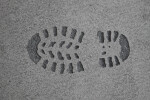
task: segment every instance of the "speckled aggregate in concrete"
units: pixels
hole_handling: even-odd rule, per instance
[[[150,0],[1,0],[0,3],[0,100],[150,100]],[[79,44],[80,47],[77,53],[84,68],[85,69],[76,69],[73,74],[72,72],[67,70],[62,74],[57,69],[54,73],[51,68],[53,61],[56,61],[59,65],[64,63],[67,69],[68,64],[78,62],[75,58],[68,60],[61,61],[60,59],[51,60],[49,56],[41,56],[41,59],[37,64],[30,59],[28,48],[28,44],[31,39],[36,33],[40,34],[42,42],[49,43],[49,40],[54,39],[58,43],[64,40],[68,43],[71,41],[74,45]],[[113,31],[117,31],[125,36],[128,40],[130,47],[130,52],[129,56],[125,61],[121,61],[118,66],[114,65],[113,67],[105,66],[107,67],[102,67],[99,62],[99,58],[106,57],[104,58],[111,57],[120,52],[119,42],[114,43],[105,43],[106,56],[101,54],[103,50],[102,46],[97,35],[98,30],[106,34],[108,30]],[[69,29],[68,34],[71,34],[71,29],[76,29],[79,36],[81,32],[85,33],[81,44],[76,40],[71,40],[70,37],[65,37],[59,36],[55,38],[51,37],[47,39],[42,38],[43,30],[48,29],[49,35],[53,34],[52,30],[55,25],[58,29],[58,35],[61,35],[61,28],[66,25]],[[74,49],[61,49],[58,47],[54,47],[53,52],[60,50],[64,54],[66,53],[73,54],[77,51]],[[48,59],[48,64],[46,68],[41,66],[45,59]],[[48,52],[49,48],[42,48]],[[73,69],[77,66],[73,64]],[[38,49],[43,47],[38,46]]]

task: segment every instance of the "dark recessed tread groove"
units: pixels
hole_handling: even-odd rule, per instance
[[[44,60],[42,66],[45,70],[46,69],[48,62],[48,60]]]
[[[106,67],[105,58],[99,58],[99,62],[100,66],[104,67],[102,68]]]
[[[106,51],[102,52],[102,55],[105,55],[106,53]]]
[[[55,27],[57,26],[53,27],[53,30],[54,36],[57,36],[57,27]]]
[[[49,51],[49,54],[51,58],[54,58],[55,57],[52,51]]]
[[[76,35],[77,30],[76,29],[72,29],[72,31],[70,37],[70,38],[74,39]]]
[[[42,47],[45,47],[46,43],[44,42],[42,45]]]
[[[67,28],[68,27],[64,26],[62,28],[62,35],[65,36],[66,36]]]
[[[108,57],[108,59],[109,67],[113,67],[112,57]]]
[[[117,39],[119,34],[118,31],[114,31],[114,37],[113,41],[116,42]]]
[[[51,71],[53,72],[57,71],[56,70],[57,63],[55,62],[53,62],[51,67]]]
[[[38,49],[38,44],[40,43],[41,39],[38,32],[37,34],[36,32],[36,34],[32,36],[30,40],[29,39],[28,44],[26,48],[28,52],[30,59],[36,64],[41,60],[41,56],[39,55],[37,51]]]
[[[66,54],[66,58],[69,60],[71,60],[71,58],[70,54]]]
[[[120,36],[119,43],[121,47],[120,55],[120,59],[121,58],[123,62],[129,57],[130,52],[130,48],[128,40],[125,35],[121,34]]]
[[[58,50],[57,55],[59,60],[64,60],[64,57],[63,57],[61,52],[59,51]]]
[[[75,47],[76,50],[80,48],[79,47],[77,44]]]
[[[45,38],[48,38],[49,37],[48,30],[47,29],[43,30],[43,31]]]
[[[84,35],[84,32],[81,32],[81,35],[79,37],[78,42],[81,43]]]
[[[72,63],[69,63],[69,67],[67,71],[69,72],[67,73],[73,73],[73,67]]]
[[[68,49],[72,46],[72,42],[71,42],[65,47]]]
[[[65,43],[65,41],[61,41],[59,45],[60,49]]]
[[[84,71],[83,65],[82,64],[80,60],[78,63],[77,61],[77,68],[78,72]]]
[[[108,42],[111,42],[111,31],[107,31],[107,35],[109,36],[107,36]]]
[[[45,54],[45,52],[42,48],[41,51],[41,53]]]
[[[63,74],[65,69],[65,64],[63,63],[61,64],[60,65],[60,74]]]
[[[77,53],[74,53],[76,59],[79,59],[79,57]]]
[[[104,43],[104,33],[100,31],[98,31],[97,34],[98,38],[99,36],[99,41],[100,43]]]
[[[116,62],[116,66],[120,65],[120,62],[117,56],[114,56],[115,62]]]
[[[53,46],[57,43],[55,42],[51,42],[49,46],[50,47],[55,47]]]

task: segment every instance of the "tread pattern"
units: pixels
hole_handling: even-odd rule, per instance
[[[128,57],[130,53],[130,48],[128,40],[125,35],[121,34],[120,33],[120,38],[119,36],[119,32],[117,31],[111,32],[110,30],[105,33],[107,34],[104,34],[104,32],[99,31],[98,30],[97,35],[99,39],[99,43],[103,45],[102,48],[105,49],[107,45],[108,48],[110,48],[113,46],[111,45],[108,46],[109,43],[113,42],[116,43],[114,42],[119,42],[119,43],[121,47],[121,51],[120,49],[119,55],[110,56],[106,56],[107,53],[106,50],[103,50],[102,54],[101,55],[105,57],[100,57],[99,60],[99,65],[104,68],[107,66],[110,67],[116,66],[120,65],[120,61],[121,59],[123,63]],[[119,40],[117,39],[119,38]],[[115,34],[112,34],[113,33]]]
[[[65,26],[63,26],[60,28],[59,28],[55,26],[50,30],[46,29],[43,30],[41,35],[38,33],[33,36],[32,37],[30,41],[29,39],[28,47],[27,49],[31,59],[36,65],[41,59],[44,60],[40,62],[42,62],[42,67],[45,69],[47,69],[47,67],[50,67],[51,71],[54,72],[59,71],[60,74],[65,74],[63,73],[67,72],[71,74],[75,72],[79,72],[84,71],[84,67],[81,61],[79,56],[78,51],[80,49],[80,45],[82,42],[85,34],[83,33],[85,32],[78,32],[76,29]],[[69,52],[70,48],[73,51]],[[48,55],[48,58],[44,58],[47,57]],[[65,52],[63,51],[64,49],[65,51]],[[73,61],[76,60],[75,62]],[[34,55],[33,53],[34,51]],[[59,29],[61,30],[58,30]],[[40,44],[42,45],[39,45]]]
[[[38,33],[37,33],[31,37],[31,38],[28,42],[27,49],[30,59],[36,64],[41,61],[42,63],[41,67],[42,66],[45,69],[47,69],[47,67],[50,67],[51,71],[54,72],[59,71],[60,74],[65,74],[63,73],[67,72],[71,74],[75,72],[80,72],[85,70],[84,66],[80,58],[80,55],[78,54],[78,50],[80,50],[80,45],[83,41],[83,40],[85,33],[81,31],[82,32],[78,32],[76,29],[65,26],[63,26],[60,28],[59,28],[55,26],[49,31],[50,30],[46,29],[43,30],[41,35]],[[98,41],[102,48],[101,56],[98,58],[98,62],[101,67],[103,68],[107,67],[111,67],[118,66],[128,58],[130,54],[130,48],[128,40],[126,36],[122,34],[118,34],[120,33],[117,31],[113,31],[109,30],[106,32],[98,31],[97,33]],[[106,48],[110,49],[113,47],[112,43],[118,43],[118,44],[120,47],[120,52],[117,53],[119,54],[110,55],[106,54],[111,51],[106,50]]]

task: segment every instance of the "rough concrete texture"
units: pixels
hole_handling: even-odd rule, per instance
[[[0,100],[150,100],[150,0],[0,0]]]

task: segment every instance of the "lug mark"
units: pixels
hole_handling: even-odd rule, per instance
[[[52,51],[49,51],[49,54],[51,58],[54,58],[55,57]]]
[[[65,47],[68,49],[72,46],[72,42],[71,42]]]
[[[63,57],[61,52],[59,51],[58,50],[57,55],[59,60],[64,60],[64,57]]]
[[[65,41],[61,41],[59,45],[60,49],[65,43]]]
[[[45,69],[46,69],[48,62],[48,60],[44,60],[42,67]]]
[[[107,39],[108,37],[108,42],[111,42],[111,31],[107,31],[107,36],[108,34]]]
[[[113,41],[116,42],[117,39],[119,34],[118,31],[114,31],[114,37]]]
[[[100,31],[98,31],[97,34],[98,38],[99,36],[99,41],[100,43],[104,43],[104,33]]]
[[[113,67],[112,57],[108,57],[108,59],[109,67]]]
[[[57,43],[55,42],[51,42],[49,46],[50,47],[55,47],[53,46]]]
[[[63,74],[65,69],[65,64],[63,63],[61,64],[60,65],[60,74]]]
[[[73,73],[73,67],[72,63],[69,64],[68,73]]]
[[[83,71],[84,71],[83,65],[82,64],[80,60],[78,63],[77,61],[77,68],[78,72]]]
[[[57,27],[55,27],[57,26],[53,27],[53,30],[54,36],[57,36]]]
[[[79,37],[78,42],[81,43],[84,35],[84,32],[81,32],[81,35]]]
[[[62,28],[62,35],[65,36],[66,36],[67,28],[68,27],[64,26]]]
[[[66,54],[67,59],[70,60],[71,60],[71,58],[70,54]]]
[[[72,31],[70,37],[70,38],[74,39],[76,35],[77,30],[76,29],[72,29]]]
[[[120,64],[119,60],[117,56],[114,56],[115,62],[116,62],[116,66],[120,65]]]
[[[53,62],[51,67],[51,71],[53,72],[57,71],[56,70],[57,63],[55,62]]]
[[[48,38],[49,37],[48,30],[47,29],[43,30],[43,31],[45,38]]]
[[[106,67],[105,58],[99,58],[99,63],[103,68]]]

